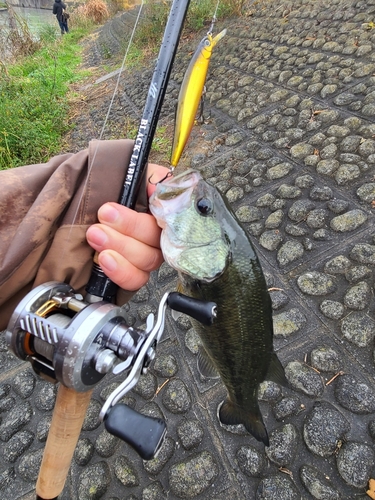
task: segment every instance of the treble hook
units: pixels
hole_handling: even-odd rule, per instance
[[[173,176],[173,168],[171,167],[170,169],[164,177],[160,180],[155,183],[153,182],[151,182],[151,178],[152,178],[154,174],[153,174],[148,178],[148,182],[153,185],[156,185]]]

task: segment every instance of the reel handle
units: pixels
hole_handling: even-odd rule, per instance
[[[145,460],[150,460],[155,457],[163,442],[166,432],[166,423],[161,419],[143,415],[124,404],[117,404],[108,410],[104,421],[104,425],[106,429],[110,434],[114,435],[127,443]]]

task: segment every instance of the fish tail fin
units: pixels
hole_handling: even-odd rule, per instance
[[[243,424],[247,431],[255,437],[259,441],[263,442],[265,446],[269,446],[269,437],[258,406],[257,405],[250,411],[244,410],[227,399],[222,405],[219,411],[219,418],[222,424],[227,425],[234,425]]]

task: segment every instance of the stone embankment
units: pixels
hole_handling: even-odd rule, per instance
[[[176,499],[337,500],[365,499],[369,478],[375,478],[374,287],[375,255],[375,51],[375,0],[299,0],[282,3],[264,0],[253,6],[249,16],[221,23],[215,29],[228,28],[228,34],[215,49],[207,83],[205,123],[195,128],[183,161],[198,169],[225,194],[252,238],[267,277],[274,309],[275,347],[287,373],[289,389],[267,381],[260,386],[259,399],[271,442],[267,449],[241,428],[221,428],[216,412],[226,392],[220,382],[202,380],[195,368],[199,341],[187,318],[168,319],[165,335],[152,368],[127,397],[127,403],[146,414],[164,417],[169,431],[158,458],[144,463],[132,450],[105,431],[98,421],[100,406],[120,380],[107,379],[96,389],[85,421],[62,500]],[[0,493],[4,499],[31,499],[55,399],[55,388],[35,377],[30,368],[9,354],[3,339],[0,348],[1,376],[0,397],[1,425]],[[152,70],[133,70],[120,80],[120,92],[109,121],[110,132],[130,117],[140,117]],[[160,296],[175,285],[175,273],[164,264],[127,307],[129,324],[141,325],[156,308]],[[86,107],[71,138],[77,150],[99,131],[109,98]],[[172,122],[178,87],[200,37],[184,44],[178,55],[163,112],[163,123]],[[120,16],[103,28],[87,63],[95,64],[119,50],[123,20]]]

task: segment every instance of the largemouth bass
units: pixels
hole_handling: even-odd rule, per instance
[[[212,366],[217,370],[228,392],[228,397],[219,410],[220,422],[229,425],[242,424],[258,440],[269,446],[268,436],[258,404],[257,395],[259,384],[266,379],[286,385],[284,370],[273,349],[273,328],[271,302],[262,270],[259,261],[247,234],[234,214],[225,198],[212,186],[205,181],[198,172],[190,170],[158,184],[155,192],[150,200],[150,209],[162,229],[161,246],[166,262],[179,272],[180,292],[198,299],[217,302],[217,316],[212,326],[206,326],[192,320],[195,328],[201,339],[204,349],[198,360],[198,367],[203,374],[212,375]]]
[[[194,54],[186,71],[180,90],[176,112],[174,137],[170,162],[172,167],[176,167],[178,163],[191,131],[205,84],[210,60],[213,49],[218,42],[227,33],[225,29],[213,38],[211,34],[208,34],[203,38]]]

